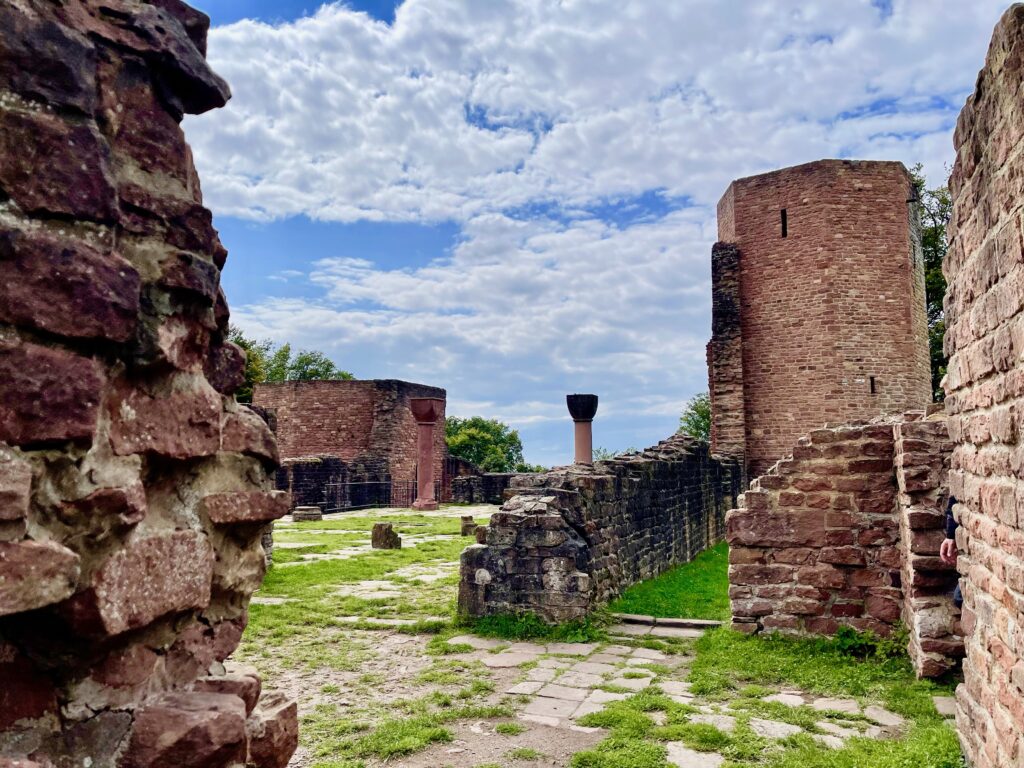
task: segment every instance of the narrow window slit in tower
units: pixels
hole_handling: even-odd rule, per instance
[[[875,376],[869,376],[870,394],[877,394],[876,385],[876,380]]]
[[[788,218],[786,209],[781,209],[781,236],[784,238],[788,237]]]

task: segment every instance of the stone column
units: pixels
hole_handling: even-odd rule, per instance
[[[417,448],[417,474],[418,480],[417,497],[412,506],[419,510],[434,510],[439,507],[434,492],[434,428],[444,404],[443,400],[435,398],[411,398],[410,407],[418,425]]]
[[[574,433],[575,443],[575,451],[574,464],[592,464],[593,460],[592,423],[598,405],[598,396],[591,394],[571,394],[566,396],[567,405],[570,413],[575,423]]]

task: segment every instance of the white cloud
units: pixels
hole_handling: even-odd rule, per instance
[[[258,306],[235,307],[235,319],[252,333],[324,348],[363,375],[403,376],[445,384],[456,402],[480,404],[525,424],[542,422],[555,413],[539,407],[578,385],[607,393],[601,412],[658,418],[670,428],[680,403],[702,385],[710,306],[707,260],[715,232],[714,204],[731,179],[829,155],[922,161],[934,184],[951,158],[951,121],[970,90],[1005,0],[896,0],[888,16],[866,0],[807,3],[800,0],[632,0],[406,0],[390,27],[339,5],[323,6],[314,16],[275,26],[247,20],[210,32],[210,62],[231,84],[235,96],[226,108],[186,121],[208,203],[217,214],[269,220],[301,214],[328,221],[456,221],[462,235],[450,258],[397,270],[382,270],[360,257],[326,259],[312,266],[307,279],[324,291],[320,300],[275,299]],[[688,200],[691,206],[617,228],[587,212],[597,205],[653,191]],[[283,270],[276,276],[294,284],[306,276]]]

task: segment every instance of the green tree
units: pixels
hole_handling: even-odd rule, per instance
[[[229,340],[238,345],[246,352],[245,382],[235,395],[240,402],[251,402],[255,385],[264,382],[327,380],[350,380],[354,378],[351,373],[341,370],[325,355],[318,351],[302,350],[293,356],[290,344],[286,343],[277,348],[269,341],[256,341],[245,337],[241,330],[233,326],[229,330]]]
[[[925,275],[926,302],[933,397],[937,401],[944,399],[944,393],[939,383],[946,372],[948,362],[943,352],[943,339],[945,331],[943,304],[946,291],[946,283],[942,270],[942,263],[948,248],[947,229],[952,209],[952,201],[947,185],[928,189],[922,172],[922,164],[917,164],[910,171],[917,196],[920,221],[920,233]]]
[[[680,420],[679,432],[699,440],[710,441],[711,413],[710,393],[704,392],[691,397],[684,407]]]
[[[457,417],[447,417],[445,424],[446,441],[451,454],[474,464],[483,470],[489,472],[537,471],[524,462],[521,440],[518,431],[495,419],[486,419],[482,417],[461,418]]]

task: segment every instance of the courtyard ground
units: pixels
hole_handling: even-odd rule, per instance
[[[459,552],[473,540],[459,535],[460,515],[471,514],[483,524],[495,507],[450,507],[426,514],[405,510],[375,510],[334,515],[321,522],[276,524],[274,566],[250,608],[250,624],[236,658],[260,669],[267,689],[283,690],[300,701],[301,744],[290,765],[297,768],[527,768],[531,766],[571,766],[575,768],[715,768],[719,766],[769,766],[775,768],[959,768],[961,762],[951,716],[950,685],[915,681],[896,644],[866,642],[852,635],[836,641],[745,637],[730,630],[609,622],[544,631],[531,622],[491,621],[471,627],[454,626]],[[613,609],[662,616],[685,611],[695,618],[721,618],[727,553],[722,545],[693,562],[628,591]],[[371,550],[369,533],[375,521],[391,521],[404,541],[402,550]]]

